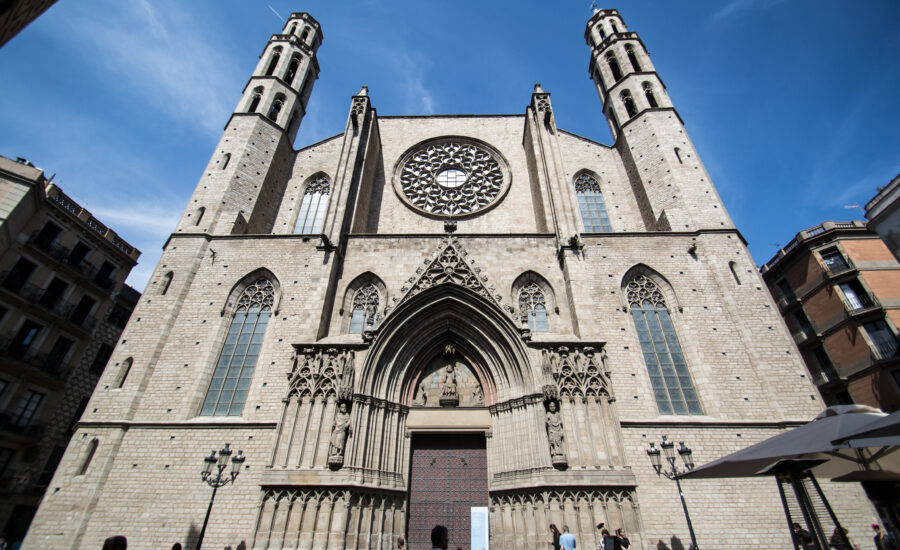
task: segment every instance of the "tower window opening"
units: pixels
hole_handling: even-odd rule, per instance
[[[622,73],[619,65],[614,55],[610,52],[607,56],[607,61],[608,65],[613,77],[614,81],[617,82],[622,79]]]
[[[644,82],[642,86],[648,103],[651,108],[656,108],[659,106],[657,101],[653,92],[652,85],[648,82]]]
[[[652,389],[660,414],[703,414],[693,383],[662,292],[650,278],[644,275],[638,275],[629,282],[625,291],[650,379]]]
[[[546,305],[546,299],[542,290],[536,283],[530,283],[522,288],[519,293],[519,307],[522,323],[527,325],[532,332],[549,332],[548,319]]]
[[[261,349],[266,328],[273,309],[275,297],[275,288],[273,282],[266,278],[261,278],[249,285],[241,294],[218,359],[200,414],[204,416],[240,416],[250,388],[254,369]]]
[[[301,40],[305,42],[307,39],[309,35],[309,29],[307,26],[303,31],[301,35]]]
[[[195,217],[195,226],[199,225],[205,213],[205,207],[200,207],[196,210]]]
[[[129,373],[133,363],[133,357],[128,357],[123,363],[116,383],[114,388],[122,388],[124,385]]]
[[[600,186],[596,179],[589,174],[583,173],[576,178],[574,183],[579,207],[586,232],[608,232],[612,231]]]
[[[296,24],[292,24],[289,29],[288,34],[293,35],[295,32],[296,28]]]
[[[680,148],[676,147],[674,148],[674,152],[676,156],[679,163],[679,164],[683,164],[683,161],[680,152]]]
[[[161,285],[161,289],[160,294],[165,296],[171,284],[174,275],[173,271],[168,271],[164,276]]]
[[[78,475],[85,475],[89,467],[96,452],[99,442],[98,438],[93,438],[89,444],[87,452],[82,462]]]
[[[737,285],[741,285],[742,283],[736,270],[736,264],[733,260],[728,263],[729,268],[734,279]]]
[[[614,33],[619,33],[621,32],[616,24],[616,22],[614,21],[610,21],[613,32]]]
[[[304,193],[302,201],[294,231],[295,234],[315,234],[321,232],[328,203],[329,187],[329,183],[327,179],[324,175],[320,175],[309,183]]]
[[[352,334],[360,334],[366,329],[373,327],[377,320],[377,312],[380,299],[378,291],[374,284],[368,283],[357,291],[354,296],[349,331]]]
[[[251,102],[248,108],[248,112],[252,113],[256,112],[262,97],[263,91],[263,87],[258,87],[254,89],[254,90]]]
[[[274,72],[277,66],[278,62],[280,58],[281,51],[281,47],[275,47],[271,60],[267,69],[264,76],[271,76]]]
[[[298,117],[299,112],[296,108],[292,113],[288,123],[287,128],[288,132],[294,131],[294,127]]]
[[[627,56],[632,67],[635,72],[641,72],[641,68],[636,56],[635,52],[633,47],[629,45],[626,48]]]
[[[606,34],[603,28],[602,24],[597,26],[598,31],[601,41],[605,39],[606,38]]]
[[[637,110],[633,98],[629,90],[624,90],[621,95],[621,98],[629,118],[633,117],[637,114]]]
[[[292,85],[298,69],[300,61],[300,54],[295,54],[291,58],[289,65],[285,74],[284,79],[289,85]]]
[[[273,121],[276,121],[280,112],[280,111],[284,104],[285,96],[281,94],[277,95],[272,104],[267,115],[268,118]]]
[[[231,157],[231,153],[227,153],[223,155],[222,165],[221,168],[222,170],[226,169],[230,161]]]

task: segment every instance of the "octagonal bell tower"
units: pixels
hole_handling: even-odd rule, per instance
[[[180,233],[240,234],[270,232],[288,177],[288,170],[293,154],[292,145],[307,107],[320,68],[315,55],[324,38],[319,23],[307,13],[292,13],[281,32],[270,37],[227,125],[212,157],[176,229]]]
[[[603,105],[603,111],[628,173],[631,184],[639,203],[646,228],[651,231],[692,231],[715,228],[733,228],[732,223],[685,130],[684,125],[667,92],[666,87],[650,59],[649,52],[637,33],[629,31],[617,10],[595,10],[587,25],[585,39],[591,51],[589,71]]]

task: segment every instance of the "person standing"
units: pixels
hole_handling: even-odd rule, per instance
[[[893,535],[893,534],[884,532],[879,524],[875,523],[872,527],[874,534],[873,538],[876,550],[898,550],[897,541]]]
[[[447,550],[449,543],[449,534],[447,528],[441,525],[436,525],[431,532],[432,550]]]
[[[569,533],[568,526],[564,524],[563,528],[563,532],[559,539],[560,549],[563,550],[575,550],[576,546],[576,541],[575,536]]]
[[[627,537],[624,528],[620,528],[616,530],[616,537],[618,540],[619,547],[626,550],[630,548],[630,541]]]
[[[555,524],[551,523],[549,526],[551,533],[551,539],[547,541],[551,546],[553,550],[560,550],[560,533],[558,529]]]

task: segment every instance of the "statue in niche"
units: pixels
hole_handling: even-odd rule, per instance
[[[563,468],[567,466],[564,437],[563,425],[556,400],[547,400],[547,412],[545,416],[546,427],[550,449],[551,459],[554,466],[559,468]]]
[[[350,429],[350,415],[347,403],[341,401],[335,417],[330,439],[328,458],[328,464],[332,467],[338,467],[343,466],[345,446]]]
[[[426,406],[427,402],[428,383],[427,379],[423,378],[420,382],[418,387],[418,391],[417,395],[414,400],[414,404],[420,406]]]
[[[457,389],[457,378],[455,369],[453,365],[447,365],[441,377],[441,383],[440,406],[457,406],[459,403],[459,397]]]

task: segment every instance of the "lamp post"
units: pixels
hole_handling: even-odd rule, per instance
[[[242,450],[238,450],[236,455],[232,457],[231,445],[227,443],[219,452],[217,457],[215,449],[211,451],[210,455],[204,458],[204,468],[201,474],[201,479],[213,488],[205,518],[199,536],[196,549],[200,550],[208,523],[215,496],[218,488],[233,482],[240,473],[240,469],[245,460]],[[227,466],[229,457],[231,457],[231,469],[230,475],[222,475]]]
[[[647,453],[652,465],[658,476],[663,475],[669,479],[676,481],[677,486],[694,550],[699,550],[691,521],[678,477],[682,473],[693,470],[694,464],[692,457],[692,450],[686,446],[684,442],[680,442],[677,452],[681,457],[687,470],[680,470],[676,464],[674,442],[668,440],[664,434],[660,446],[670,468],[664,471],[661,461],[661,452],[652,441]]]

